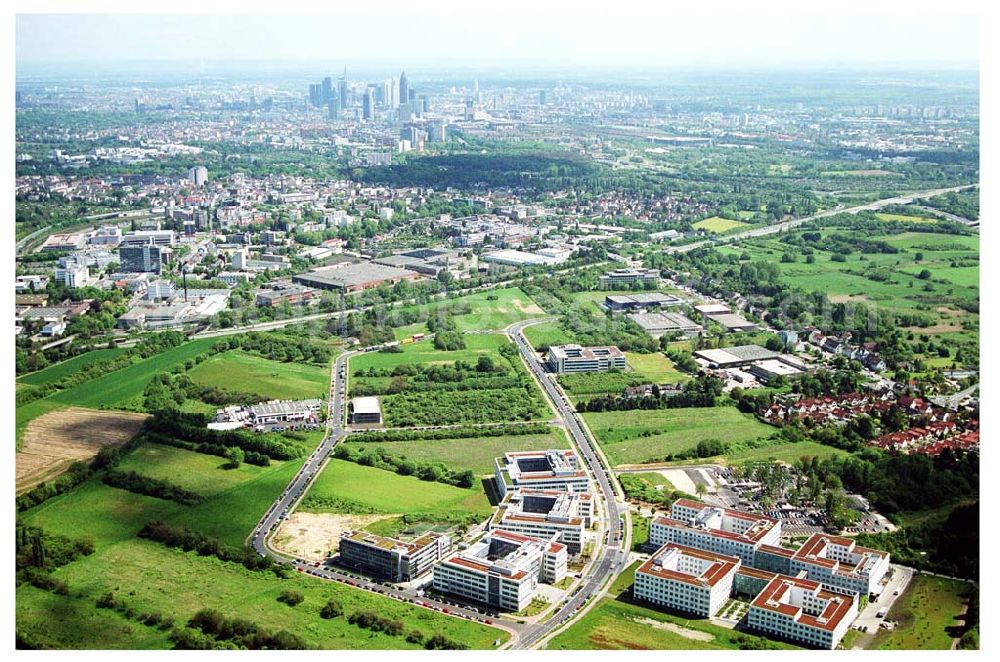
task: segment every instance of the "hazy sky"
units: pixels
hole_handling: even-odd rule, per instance
[[[457,16],[412,9],[396,13],[364,16],[242,15],[18,15],[16,22],[17,64],[87,61],[256,60],[308,60],[375,63],[388,62],[434,65],[536,64],[542,66],[732,66],[889,63],[977,63],[979,55],[978,19],[974,16],[942,16],[862,17],[753,15],[681,16],[659,15],[605,16],[570,11],[527,17],[512,11],[503,16]]]

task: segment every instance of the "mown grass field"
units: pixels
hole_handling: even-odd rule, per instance
[[[467,303],[471,306],[472,312],[453,316],[458,330],[501,330],[513,323],[521,320],[544,316],[544,311],[525,293],[517,287],[509,287],[477,292],[454,299],[450,299],[417,306],[409,306],[400,310],[415,311],[425,311],[431,314],[459,303]],[[420,322],[395,329],[397,339],[408,337],[415,333],[427,332],[426,323]]]
[[[527,326],[524,331],[525,336],[531,344],[536,350],[546,346],[566,344],[574,342],[574,338],[561,327],[557,321]]]
[[[568,448],[569,444],[563,433],[554,429],[550,434],[471,438],[409,441],[346,443],[347,447],[359,450],[377,450],[418,461],[439,462],[450,469],[459,470],[470,469],[478,475],[492,474],[494,467],[494,458],[501,456],[506,452],[549,449],[554,448]]]
[[[263,399],[291,399],[322,398],[326,396],[330,374],[326,367],[303,363],[287,363],[266,359],[240,351],[236,350],[214,355],[188,371],[187,375],[195,382],[201,385],[257,394]]]
[[[40,385],[55,382],[96,362],[111,359],[121,354],[126,350],[121,348],[94,350],[50,366],[44,369],[18,377],[17,382],[32,385]]]
[[[731,407],[720,406],[708,408],[689,408],[588,413],[584,414],[586,422],[597,438],[612,465],[640,463],[693,448],[702,440],[718,439],[728,443],[750,440],[770,436],[774,429]]]
[[[646,378],[651,382],[660,384],[667,383],[675,383],[688,381],[690,377],[676,368],[671,360],[664,353],[657,352],[646,354],[630,352],[626,352],[627,362],[634,372]]]
[[[361,354],[350,359],[349,366],[349,373],[359,370],[392,368],[404,364],[435,364],[452,363],[459,360],[475,363],[480,355],[485,354],[497,358],[496,350],[508,341],[502,334],[471,334],[463,336],[466,344],[466,350],[444,351],[435,349],[432,340],[428,339],[399,346],[403,351],[394,353],[377,351]]]
[[[906,591],[894,604],[887,617],[898,622],[899,626],[893,631],[880,630],[868,648],[886,650],[947,650],[951,648],[952,640],[960,635],[963,622],[960,617],[966,606],[971,585],[963,582],[925,575],[916,575]]]
[[[750,226],[748,223],[723,218],[714,216],[692,224],[693,228],[716,234],[721,234],[740,229],[744,229]]]
[[[332,458],[304,497],[301,509],[310,512],[336,512],[404,514],[419,514],[434,513],[443,517],[475,513],[485,519],[490,511],[489,501],[480,486],[466,489],[435,482],[424,481],[412,476],[403,476],[389,471]],[[315,504],[334,504],[332,510]]]
[[[256,522],[301,465],[301,460],[274,463],[269,467],[242,466],[235,470],[220,469],[221,458],[147,443],[122,462],[121,467],[173,482],[207,496],[201,505],[190,507],[106,486],[96,478],[21,515],[25,522],[73,538],[87,536],[95,542],[95,553],[55,571],[56,577],[70,584],[70,597],[56,596],[23,584],[16,592],[17,631],[30,641],[54,648],[169,648],[168,634],[125,619],[112,611],[96,609],[95,600],[109,590],[140,612],[157,611],[181,624],[203,607],[216,608],[228,616],[246,618],[273,630],[286,629],[302,637],[312,646],[327,648],[414,648],[404,638],[372,633],[348,624],[345,617],[330,620],[320,619],[319,609],[330,597],[338,600],[348,613],[364,608],[404,622],[407,630],[419,629],[427,636],[439,633],[478,648],[492,648],[494,639],[506,640],[507,635],[492,628],[452,618],[348,587],[298,575],[283,580],[268,572],[250,572],[240,565],[173,549],[134,537],[148,521],[159,519],[189,526],[233,546],[241,546]],[[277,596],[286,588],[304,593],[305,601],[293,609],[276,601]],[[380,492],[386,483],[368,476],[360,481],[373,493]],[[447,489],[469,499],[473,492],[436,484],[423,484]],[[318,432],[302,444],[310,449],[320,440]],[[411,489],[407,495],[428,494],[427,490]],[[372,469],[393,479],[398,476]],[[348,488],[358,492],[358,482]]]
[[[880,220],[887,221],[892,221],[912,223],[931,223],[936,222],[936,218],[920,216],[901,214],[877,212],[874,216]]]

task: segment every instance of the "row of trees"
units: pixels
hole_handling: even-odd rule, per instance
[[[357,451],[343,444],[339,444],[334,451],[334,457],[366,466],[374,467],[390,471],[406,476],[414,476],[429,482],[439,482],[463,488],[472,488],[476,481],[476,476],[472,470],[452,470],[439,463],[415,461],[404,456],[397,456],[384,451],[374,450]]]

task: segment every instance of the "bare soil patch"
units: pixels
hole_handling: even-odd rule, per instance
[[[707,642],[715,639],[714,635],[709,633],[684,627],[670,622],[662,622],[647,618],[634,618],[636,622],[658,629],[666,630],[691,640]]]
[[[16,454],[16,492],[19,494],[46,480],[50,480],[62,473],[75,461],[87,461],[93,458],[103,446],[123,444],[136,435],[148,415],[128,412],[104,411],[73,407],[68,409],[45,414],[30,422],[24,432],[22,447]]]
[[[545,313],[537,304],[533,302],[529,305],[526,305],[523,301],[518,298],[513,298],[510,302],[522,312],[528,314],[536,314],[540,315]]]
[[[357,515],[299,512],[293,512],[278,528],[272,540],[273,547],[288,554],[310,561],[322,561],[330,554],[338,551],[340,537],[343,532],[363,528],[374,522],[396,516],[383,514],[371,515]]]
[[[865,302],[871,301],[866,295],[849,295],[841,294],[839,295],[833,295],[829,297],[831,303]]]

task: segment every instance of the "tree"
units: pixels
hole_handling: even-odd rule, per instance
[[[226,457],[229,461],[226,467],[233,469],[238,468],[245,459],[245,453],[241,448],[233,446],[234,447],[228,447],[226,451]]]
[[[300,592],[289,590],[283,590],[277,599],[279,601],[293,607],[301,603],[304,599],[304,595]]]
[[[343,609],[339,602],[331,598],[323,607],[320,612],[321,617],[325,619],[331,619],[339,616],[343,614]]]

